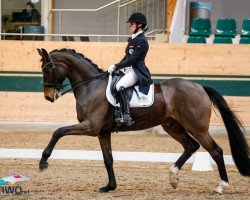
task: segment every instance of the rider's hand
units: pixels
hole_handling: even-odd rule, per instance
[[[115,67],[116,68],[114,64],[112,65],[108,68],[108,72],[111,74],[115,71]]]

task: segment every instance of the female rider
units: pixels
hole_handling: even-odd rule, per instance
[[[123,68],[125,68],[125,74],[119,81],[116,86],[116,90],[118,91],[119,97],[119,101],[121,105],[123,113],[122,112],[122,116],[114,120],[120,124],[124,124],[129,126],[133,124],[133,121],[130,112],[129,104],[128,100],[126,96],[125,89],[132,86],[138,82],[139,86],[139,91],[146,95],[147,95],[151,84],[153,83],[150,73],[148,69],[145,65],[145,58],[147,54],[149,47],[147,39],[144,34],[147,29],[147,20],[145,16],[141,13],[133,13],[130,17],[127,23],[130,23],[130,33],[132,34],[131,39],[128,43],[125,51],[125,55],[123,59],[119,63],[109,66],[108,72],[111,74],[116,70]]]

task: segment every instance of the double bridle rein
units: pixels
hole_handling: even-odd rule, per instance
[[[56,99],[57,99],[62,96],[66,94],[80,86],[85,84],[91,81],[99,78],[103,76],[107,76],[108,74],[108,72],[104,72],[96,76],[90,78],[86,80],[83,80],[68,84],[63,84],[62,85],[63,81],[59,82],[58,81],[56,74],[56,69],[59,74],[60,74],[59,70],[56,67],[56,65],[53,60],[51,54],[50,56],[50,52],[48,55],[49,61],[47,64],[42,67],[42,71],[50,67],[52,67],[53,82],[51,83],[44,82],[43,85],[44,86],[53,87],[57,96],[56,95]],[[60,90],[71,85],[71,88],[63,92],[59,93],[57,92]]]

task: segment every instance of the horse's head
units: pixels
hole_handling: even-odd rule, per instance
[[[37,49],[39,54],[42,58],[41,60],[42,64],[41,67],[43,73],[43,77],[44,95],[45,99],[51,102],[54,102],[59,96],[59,92],[62,86],[62,84],[65,79],[67,75],[67,66],[63,63],[59,61],[58,62],[53,54],[53,56],[44,49],[43,48],[41,49]]]

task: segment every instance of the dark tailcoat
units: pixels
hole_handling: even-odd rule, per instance
[[[128,42],[128,44],[125,51],[126,55],[125,56],[121,61],[120,63],[116,64],[115,63],[116,69],[118,69],[132,66],[138,78],[139,86],[139,91],[145,94],[148,94],[149,88],[153,81],[152,81],[150,73],[148,69],[145,65],[145,58],[147,54],[149,47],[148,42],[143,32],[136,37]]]

